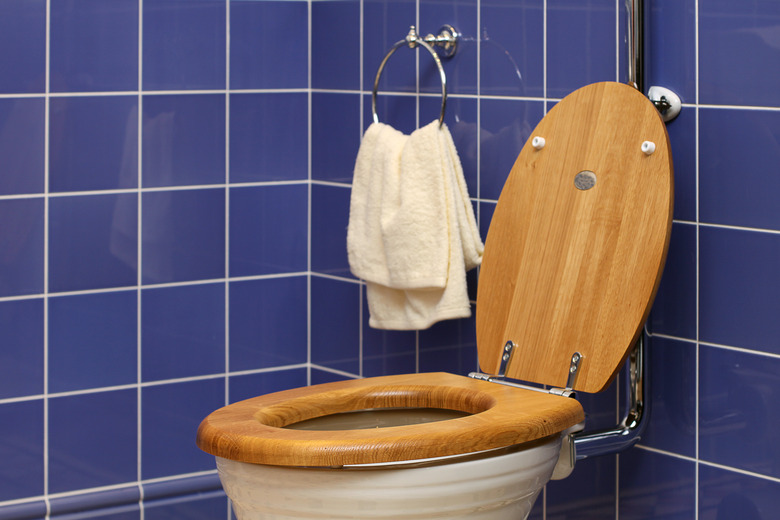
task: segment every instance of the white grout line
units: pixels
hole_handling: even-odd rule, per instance
[[[331,368],[324,366],[316,364],[312,364],[311,366],[313,370],[314,369],[329,373],[331,374],[338,375],[355,379],[360,379],[361,377],[360,375],[336,369]]]
[[[307,257],[306,296],[307,305],[306,312],[306,381],[307,385],[311,385],[312,336],[311,332],[312,326],[312,278],[311,274],[312,268],[312,228],[313,206],[312,157],[313,110],[312,67],[312,51],[313,47],[312,32],[312,17],[313,11],[312,0],[308,0],[307,5],[307,185]],[[360,110],[362,115],[362,102],[360,102]]]
[[[696,234],[695,238],[696,262],[696,292],[695,311],[696,319],[695,334],[696,338],[695,355],[695,423],[694,452],[697,462],[694,467],[694,494],[695,514],[694,519],[698,520],[700,507],[699,503],[700,489],[699,461],[700,453],[700,231],[701,227],[700,222],[700,112],[699,108],[700,94],[699,84],[700,80],[699,71],[699,1],[695,0],[694,10],[695,36],[695,98],[696,106],[694,110],[695,126],[695,206]]]
[[[642,444],[637,444],[634,448],[640,450],[665,456],[672,458],[689,462],[722,470],[752,477],[767,481],[780,483],[780,478],[734,467],[698,459],[697,457],[692,457],[664,450],[647,446]]]
[[[225,101],[225,191],[225,209],[224,213],[225,223],[224,230],[225,234],[224,241],[224,268],[225,278],[223,295],[224,299],[224,404],[228,405],[230,401],[230,272],[230,157],[230,102],[231,96],[230,79],[231,71],[230,67],[231,47],[231,0],[226,0],[225,5],[226,20],[225,71],[225,84],[226,88]]]
[[[136,445],[137,453],[137,461],[136,476],[139,495],[138,504],[140,520],[144,520],[145,516],[144,499],[144,489],[141,483],[143,473],[142,458],[143,451],[142,378],[142,270],[143,266],[142,257],[142,238],[143,206],[142,196],[143,178],[143,97],[142,93],[143,85],[143,0],[138,0],[138,71],[137,126],[137,186],[135,191],[137,199],[137,254],[136,267],[137,271],[136,288],[137,315],[136,332],[137,336],[136,369],[136,385],[137,441]]]
[[[49,275],[49,264],[50,208],[49,203],[50,153],[50,121],[51,43],[51,0],[46,0],[45,59],[44,144],[44,242],[43,261],[43,402],[43,490],[46,509],[46,519],[48,519],[51,511],[51,504],[49,498],[49,481],[50,471],[49,448],[49,400],[48,395],[49,387],[48,383],[49,375],[49,311],[48,307]]]

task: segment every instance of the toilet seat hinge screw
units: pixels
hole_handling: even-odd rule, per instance
[[[558,388],[551,388],[550,393],[567,397],[574,397],[574,392],[573,387],[579,374],[580,365],[584,356],[580,352],[576,352],[571,356],[566,385],[564,389]]]
[[[505,377],[506,369],[514,351],[516,345],[510,340],[505,343],[503,348],[500,365],[497,376],[502,378]]]

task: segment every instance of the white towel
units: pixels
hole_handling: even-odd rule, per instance
[[[435,121],[407,136],[385,124],[375,122],[366,131],[359,150],[354,173],[347,241],[349,262],[353,274],[366,281],[371,327],[404,330],[425,329],[437,321],[471,316],[464,272],[480,264],[483,249],[456,149],[448,129]]]

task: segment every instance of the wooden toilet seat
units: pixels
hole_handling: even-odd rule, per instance
[[[672,165],[666,128],[652,103],[632,87],[616,83],[599,83],[581,88],[558,103],[541,121],[522,150],[503,189],[490,226],[479,281],[476,324],[480,366],[486,372],[555,387],[567,387],[570,362],[575,351],[580,364],[572,389],[587,392],[603,391],[617,373],[644,324],[660,280],[670,236],[672,204]],[[448,374],[438,373],[390,376],[338,382],[278,392],[229,405],[209,415],[198,428],[198,447],[216,456],[251,463],[292,466],[334,466],[402,461],[470,453],[515,445],[558,434],[585,419],[582,408],[575,399]],[[423,407],[459,410],[473,415],[439,422],[368,430],[301,431],[282,428],[290,424],[339,412],[388,407]],[[509,342],[515,344],[511,360],[502,368],[503,347]]]
[[[238,461],[271,465],[298,466],[335,466],[412,460],[470,453],[515,445],[555,435],[585,419],[583,409],[576,400],[540,392],[500,385],[446,373],[424,373],[342,381],[294,389],[256,397],[227,406],[209,415],[199,427],[197,441],[200,449],[217,456]],[[377,408],[435,408],[463,411],[474,415],[445,421],[396,427],[339,431],[304,431],[284,429],[285,426],[309,419],[337,413]]]

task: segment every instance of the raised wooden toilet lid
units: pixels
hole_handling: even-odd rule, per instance
[[[539,124],[531,136],[544,138],[544,146],[536,149],[529,138],[512,169],[492,219],[480,275],[477,308],[477,338],[481,370],[497,374],[504,344],[510,340],[517,345],[505,375],[512,378],[560,387],[566,385],[570,358],[575,351],[583,355],[575,390],[600,391],[608,385],[626,357],[647,316],[659,282],[669,240],[672,206],[672,166],[666,129],[653,105],[632,87],[616,83],[601,83],[581,88],[558,103]],[[197,442],[202,450],[220,457],[252,463],[293,466],[333,466],[413,460],[477,452],[529,442],[557,434],[585,419],[582,408],[575,399],[448,374],[399,375],[337,382],[283,391],[238,402],[211,413],[199,426]],[[439,422],[387,428],[338,431],[302,431],[282,427],[308,419],[347,411],[391,407],[424,407],[457,410],[473,415]],[[642,150],[645,141],[655,145],[652,154]]]
[[[621,367],[646,320],[660,280],[668,246],[672,221],[673,197],[672,161],[666,128],[653,104],[634,88],[623,84],[607,82],[585,86],[563,99],[543,118],[518,156],[500,196],[487,237],[479,281],[476,319],[480,369],[496,374],[504,343],[514,341],[516,350],[506,371],[507,377],[553,386],[565,386],[572,356],[577,351],[583,355],[573,389],[592,393],[604,390]],[[542,149],[533,148],[533,136],[545,139]],[[653,153],[643,152],[643,143],[652,143]]]

